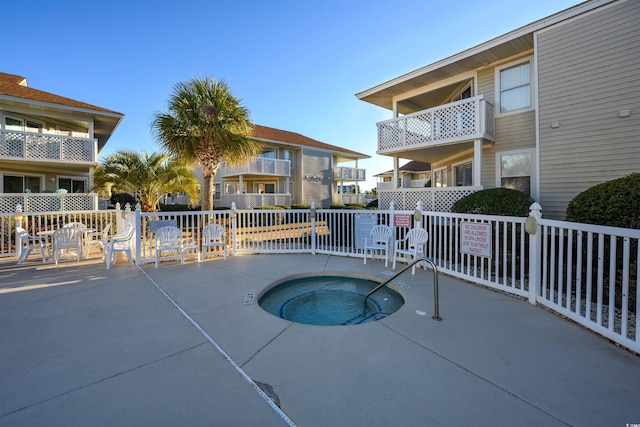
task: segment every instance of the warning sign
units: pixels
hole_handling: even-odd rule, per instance
[[[410,214],[395,214],[394,217],[394,226],[397,227],[404,227],[411,228],[411,221],[412,215]]]
[[[460,225],[461,252],[462,253],[484,257],[491,258],[492,250],[492,229],[491,224],[470,222],[461,222]]]

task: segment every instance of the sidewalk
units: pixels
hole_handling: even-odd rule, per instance
[[[314,326],[291,323],[266,313],[256,304],[259,293],[273,281],[293,274],[339,272],[386,278],[390,273],[379,260],[362,265],[362,259],[319,255],[285,255],[238,256],[201,263],[164,263],[156,270],[151,263],[139,269],[120,262],[107,271],[103,263],[93,260],[43,266],[31,259],[17,268],[14,260],[0,260],[0,426],[63,425],[67,426],[160,425],[277,426],[292,424],[303,426],[502,426],[525,425],[622,426],[640,421],[640,358],[575,324],[524,301],[440,275],[440,322],[432,320],[433,306],[432,272],[401,275],[395,283],[407,301],[399,311],[384,320],[357,326]],[[282,415],[255,389],[258,382],[280,405]],[[255,304],[243,304],[246,294],[256,293]]]

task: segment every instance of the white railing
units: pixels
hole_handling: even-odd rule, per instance
[[[44,161],[57,161],[67,163],[71,162],[93,164],[97,164],[97,140],[95,139],[66,136],[7,130],[0,130],[0,159],[15,160]]]
[[[398,209],[414,209],[420,200],[426,210],[444,212],[449,212],[454,203],[464,196],[471,194],[484,188],[478,185],[477,187],[431,187],[390,189],[378,188],[377,190],[380,209],[388,209],[392,201]]]
[[[494,140],[494,105],[482,96],[467,99],[420,111],[407,115],[378,123],[378,148],[377,153],[392,153],[408,149],[414,149],[456,142],[479,139]]]
[[[394,187],[393,182],[389,181],[385,181],[387,182],[379,182],[375,185],[378,190],[383,189],[393,189]]]
[[[14,212],[17,205],[21,205],[24,212],[74,211],[77,210],[96,210],[98,207],[98,198],[97,194],[56,193],[0,193],[0,212]]]
[[[58,226],[69,221],[80,221],[102,227],[107,221],[120,223],[121,217],[131,218],[139,233],[136,242],[136,259],[139,264],[154,262],[154,236],[150,226],[152,220],[169,220],[183,230],[184,237],[199,243],[203,226],[214,221],[226,227],[229,252],[233,254],[276,253],[318,253],[354,257],[363,257],[361,240],[367,232],[359,229],[363,223],[387,224],[394,227],[393,239],[402,239],[411,227],[423,227],[430,233],[425,255],[435,263],[440,272],[524,298],[533,304],[541,304],[633,351],[640,352],[640,333],[636,325],[637,314],[640,309],[640,297],[637,282],[640,275],[639,230],[581,224],[543,219],[538,204],[533,204],[530,218],[458,214],[420,210],[417,220],[414,210],[364,210],[327,209],[269,210],[223,210],[199,212],[173,212],[153,213],[109,211],[63,213],[23,214],[30,233]],[[15,220],[11,214],[0,215],[0,230],[4,235],[0,248],[3,256],[15,255],[13,228]],[[462,249],[470,228],[484,228],[485,253],[474,255]],[[375,216],[374,221],[357,221],[358,215]]]
[[[235,202],[237,207],[243,209],[251,209],[263,206],[287,206],[291,205],[291,195],[274,193],[269,194],[257,193],[244,193],[242,194],[220,194],[218,199],[216,199],[216,206],[221,207],[231,207],[232,202]]]
[[[291,163],[289,160],[273,159],[257,157],[253,159],[248,163],[244,165],[233,166],[223,162],[216,173],[222,177],[235,176],[239,175],[250,174],[280,176],[290,176]]]
[[[334,193],[331,201],[335,204],[365,204],[367,196],[366,194],[342,194]]]
[[[366,169],[350,167],[334,167],[334,179],[338,180],[355,181],[366,181]]]

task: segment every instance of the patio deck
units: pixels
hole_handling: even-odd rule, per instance
[[[440,280],[440,322],[432,320],[433,306],[432,272],[419,270],[399,277],[396,283],[407,301],[398,312],[380,321],[358,326],[312,326],[292,323],[267,314],[256,304],[243,304],[245,294],[256,293],[280,277],[302,273],[335,272],[358,273],[386,279],[390,273],[379,260],[362,265],[362,259],[320,255],[250,255],[208,260],[204,263],[163,263],[156,271],[150,263],[139,269],[121,261],[109,270],[96,259],[42,266],[34,257],[17,267],[14,259],[0,259],[0,426],[69,425],[169,425],[280,426],[289,424],[303,426],[504,426],[523,425],[622,426],[640,421],[640,357],[559,316],[515,298],[441,275]],[[258,393],[252,381],[270,385],[278,398],[284,417]]]

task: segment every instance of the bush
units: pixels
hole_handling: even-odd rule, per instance
[[[455,202],[451,209],[451,212],[460,213],[490,215],[511,216],[525,217],[529,215],[530,206],[536,201],[529,196],[519,191],[505,188],[493,188],[479,191],[466,196]]]
[[[379,205],[378,203],[378,199],[375,199],[373,200],[367,204],[365,208],[368,209],[378,209]]]
[[[567,221],[627,228],[640,229],[640,173],[633,174],[596,185],[580,193],[569,202],[566,213]]]
[[[121,209],[125,208],[127,203],[129,203],[133,211],[137,203],[137,200],[134,195],[126,192],[119,192],[117,193],[113,193],[110,199],[110,202],[113,206],[120,202]]]

